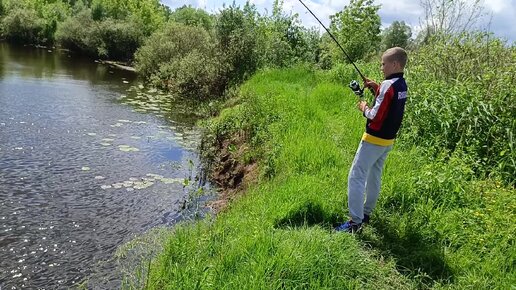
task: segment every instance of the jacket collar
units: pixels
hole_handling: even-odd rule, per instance
[[[386,80],[389,79],[398,78],[402,78],[404,74],[405,73],[402,72],[398,73],[394,73],[390,75],[385,78]]]

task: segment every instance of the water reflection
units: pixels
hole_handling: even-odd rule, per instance
[[[0,42],[0,54],[2,61],[0,72],[0,77],[14,76],[15,75],[25,79],[30,78],[45,79],[52,80],[56,78],[66,78],[78,80],[87,80],[91,85],[114,82],[115,83],[122,82],[122,80],[133,81],[137,78],[136,74],[128,71],[122,71],[114,69],[104,65],[99,65],[87,58],[66,51],[56,50],[50,50],[42,48],[35,48],[27,46],[12,46],[6,43]],[[7,59],[9,64],[5,63]]]

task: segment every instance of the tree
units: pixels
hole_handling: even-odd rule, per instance
[[[172,21],[186,25],[193,26],[199,26],[203,27],[207,31],[211,31],[213,27],[213,17],[202,9],[197,9],[190,6],[185,5],[172,12],[169,17]]]
[[[379,5],[374,5],[374,0],[350,0],[349,5],[345,6],[343,10],[330,17],[331,19],[330,29],[350,57],[352,61],[362,59],[368,55],[379,50],[381,40],[380,33],[380,28],[381,22],[379,14],[378,16]],[[344,59],[343,53],[338,49],[336,45],[332,44],[331,47],[333,59]]]
[[[406,48],[409,40],[412,35],[411,28],[407,25],[406,25],[404,21],[394,21],[388,28],[383,31],[382,36],[383,37],[382,42],[383,49],[387,49],[393,47],[401,47]]]
[[[287,67],[299,62],[305,62],[314,63],[318,56],[318,52],[319,34],[316,28],[309,29],[302,26],[298,14],[286,13],[282,10],[283,4],[283,0],[273,0],[272,15],[266,15],[259,17],[259,33],[261,38],[259,44],[261,55],[261,65],[271,67]]]
[[[260,58],[258,45],[259,43],[259,38],[257,26],[258,14],[255,6],[247,2],[243,9],[234,4],[225,8],[219,13],[215,27],[215,34],[217,38],[218,50],[221,55],[222,73],[225,77],[225,82],[230,83],[231,85],[239,83],[243,81],[258,69]]]

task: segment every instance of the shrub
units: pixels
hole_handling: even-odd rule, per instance
[[[2,36],[10,41],[18,43],[41,44],[53,44],[54,40],[54,36],[59,22],[64,21],[71,11],[70,6],[66,3],[59,1],[48,3],[45,1],[35,1],[22,0],[18,1],[4,1],[0,2],[0,16],[5,15],[1,22]]]
[[[106,58],[121,60],[128,60],[132,59],[135,52],[144,40],[142,25],[138,20],[131,18],[124,20],[115,20],[111,18],[107,18],[101,21],[95,21],[93,17],[92,12],[89,8],[83,7],[77,14],[66,19],[63,23],[59,25],[56,34],[56,39],[59,44],[64,47],[75,51],[79,51],[92,56]]]
[[[59,24],[56,34],[56,41],[62,46],[69,49],[82,52],[95,57],[98,53],[98,49],[102,44],[102,40],[99,35],[94,32],[97,31],[97,23],[93,20],[90,9],[84,9],[74,16],[67,18],[63,23]]]
[[[221,95],[224,86],[223,82],[219,77],[218,71],[219,67],[217,58],[215,54],[215,48],[213,39],[202,27],[193,27],[175,23],[170,23],[162,29],[153,34],[136,53],[136,67],[142,76],[150,79],[156,85],[190,97],[194,97],[202,99],[214,95]]]
[[[100,23],[94,32],[97,36],[93,36],[100,38],[102,42],[98,52],[99,56],[104,56],[111,59],[130,60],[132,59],[135,52],[140,47],[144,40],[143,25],[133,18],[130,18],[126,20],[116,20],[109,18]]]
[[[454,151],[459,150],[469,154],[472,166],[479,175],[494,175],[502,178],[510,183],[514,183],[516,174],[516,152],[513,147],[516,129],[516,105],[511,100],[514,96],[514,89],[512,85],[516,71],[514,64],[515,46],[508,47],[500,39],[493,39],[490,35],[481,33],[461,34],[455,37],[436,37],[428,44],[423,46],[411,56],[412,62],[408,71],[409,87],[411,97],[402,135],[408,141],[437,151],[446,150]]]
[[[43,19],[39,17],[35,10],[19,8],[17,7],[8,11],[7,15],[2,20],[2,32],[4,37],[10,41],[18,43],[43,43],[47,41],[44,38],[45,23]]]
[[[260,56],[258,48],[258,40],[257,19],[258,15],[254,7],[247,4],[243,9],[234,5],[228,7],[222,10],[218,16],[215,28],[215,32],[218,43],[218,48],[221,53],[221,61],[224,67],[223,74],[228,83],[236,84],[240,83],[256,71],[259,66]]]
[[[193,26],[198,26],[203,27],[207,31],[211,31],[213,28],[213,16],[207,13],[205,10],[193,8],[193,7],[185,5],[177,9],[169,15],[170,20],[174,22],[179,23],[186,25]]]

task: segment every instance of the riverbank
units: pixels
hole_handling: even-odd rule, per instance
[[[148,285],[150,289],[175,288],[306,288],[357,289],[472,288],[477,289],[510,288],[516,280],[513,261],[516,254],[514,248],[515,190],[492,179],[478,179],[461,158],[452,155],[445,159],[431,159],[421,148],[397,145],[387,160],[380,200],[371,222],[360,235],[337,234],[331,231],[333,225],[346,219],[346,176],[363,129],[363,119],[355,109],[355,96],[327,73],[305,69],[262,71],[243,85],[239,93],[216,118],[206,124],[211,140],[226,146],[234,168],[256,167],[256,175],[241,196],[233,199],[216,218],[178,226],[170,236],[161,255],[151,264]]]

